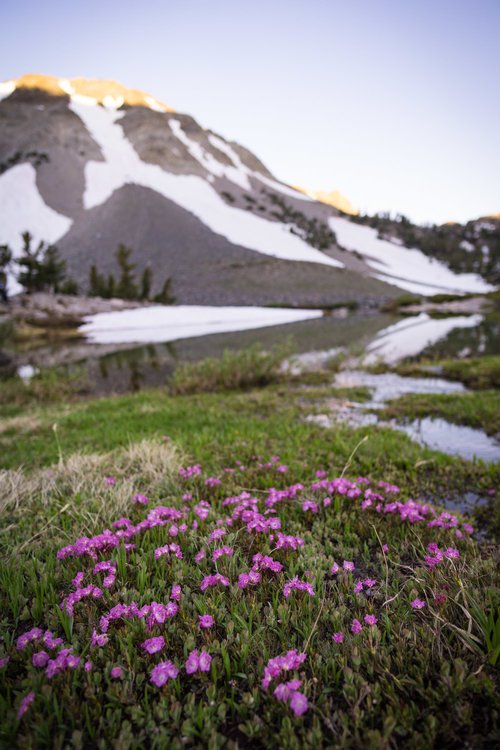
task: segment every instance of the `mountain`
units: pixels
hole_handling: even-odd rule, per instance
[[[56,243],[80,289],[87,289],[91,263],[104,274],[116,273],[115,249],[120,242],[132,248],[138,274],[150,265],[155,293],[170,276],[176,301],[191,304],[258,304],[333,305],[351,300],[374,305],[400,294],[402,288],[429,294],[445,291],[487,291],[488,285],[476,274],[454,274],[445,264],[421,252],[377,239],[374,228],[354,224],[336,209],[278,181],[255,155],[240,145],[201,127],[191,116],[177,112],[150,95],[111,81],[59,78],[32,74],[0,85],[0,243],[8,243],[18,257],[21,249],[21,233],[28,229],[36,239]]]

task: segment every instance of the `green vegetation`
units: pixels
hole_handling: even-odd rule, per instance
[[[107,277],[99,272],[95,264],[91,265],[89,273],[89,295],[108,299],[114,297],[129,300],[140,300],[147,301],[151,300],[152,276],[151,268],[148,264],[144,269],[139,284],[136,280],[135,274],[136,264],[131,261],[132,249],[120,243],[114,255],[120,272],[117,280],[111,272]],[[172,294],[172,279],[167,277],[159,293],[153,297],[152,301],[162,304],[169,305],[175,303],[175,298]]]
[[[260,345],[256,345],[240,351],[225,350],[220,358],[208,358],[198,362],[180,364],[176,369],[170,384],[170,389],[173,394],[184,394],[233,390],[263,386],[284,380],[285,374],[281,367],[282,362],[289,352],[289,346],[275,348],[272,352],[265,352]]]
[[[482,391],[480,392],[448,395],[436,394],[410,394],[389,402],[382,412],[377,412],[383,419],[411,419],[429,416],[443,418],[451,423],[464,425],[483,430],[490,435],[496,435],[500,433],[500,393],[496,391]]]
[[[378,230],[379,237],[400,239],[407,247],[420,249],[424,253],[445,263],[457,273],[478,273],[491,283],[496,285],[500,283],[500,220],[494,216],[470,221],[463,225],[455,223],[440,225],[414,225],[403,215],[392,216],[387,213],[378,213],[373,216],[363,215],[351,217],[352,221],[370,226]]]
[[[262,508],[270,486],[282,491],[298,482],[309,488],[318,469],[330,476],[373,476],[375,491],[394,498],[376,483],[380,478],[402,487],[397,500],[441,498],[442,488],[491,487],[498,478],[498,468],[474,465],[427,451],[389,430],[354,431],[341,426],[326,431],[303,421],[297,387],[286,383],[248,392],[207,393],[172,397],[159,390],[123,397],[18,410],[17,417],[4,420],[0,460],[13,469],[0,474],[2,506],[2,614],[3,652],[12,659],[0,673],[2,689],[2,743],[9,747],[119,746],[124,748],[167,747],[349,748],[486,746],[494,742],[498,709],[493,670],[498,658],[498,599],[494,588],[498,561],[493,548],[455,537],[454,530],[406,522],[396,514],[381,514],[334,490],[331,507],[321,507],[326,491],[309,489],[276,505],[283,533],[303,538],[305,545],[296,551],[278,550],[267,534],[251,532],[237,519],[218,545],[207,537],[236,506],[222,506],[223,500],[250,488]],[[176,508],[185,515],[189,530],[174,537],[184,556],[154,559],[154,550],[172,541],[167,527],[156,527],[133,539],[138,547],[127,554],[120,546],[97,555],[116,566],[116,581],[99,599],[87,598],[76,604],[72,618],[60,609],[61,598],[75,589],[70,583],[80,569],[88,582],[102,587],[102,576],[91,574],[95,561],[79,557],[55,561],[58,550],[82,536],[97,534],[125,515],[135,524],[158,505]],[[306,662],[284,679],[299,677],[310,707],[303,716],[295,716],[286,703],[261,686],[267,661],[292,649],[306,653]],[[173,585],[183,587],[177,615],[148,631],[144,619],[122,619],[109,624],[109,644],[90,648],[93,627],[117,604],[167,602]],[[80,666],[49,678],[30,659],[42,646],[17,651],[14,640],[33,627],[48,628],[83,658]],[[262,570],[262,583],[242,590],[236,584],[259,551],[285,566],[277,576]],[[429,542],[458,549],[460,556],[429,570],[424,561]],[[208,673],[188,675],[183,665],[193,648],[205,649],[213,659]],[[151,683],[152,668],[167,658],[181,671],[161,689]],[[315,596],[295,590],[286,599],[282,587],[295,575],[313,586]],[[233,584],[200,591],[201,580],[216,569]],[[161,634],[166,644],[163,653],[148,657],[139,644]],[[210,516],[193,529],[194,507],[202,499],[209,500]],[[355,573],[330,574],[333,561],[354,560]],[[33,690],[34,702],[19,722],[15,718],[21,699]],[[204,469],[183,480],[178,468],[196,460]],[[355,595],[354,582],[369,578],[378,581],[373,589]],[[212,563],[211,554],[224,543],[235,552]],[[197,623],[201,614],[213,615],[215,626],[203,632]],[[131,505],[135,493],[149,497],[149,507]],[[318,503],[318,512],[302,509],[305,499]],[[355,618],[363,625],[359,636],[350,631]],[[207,548],[207,558],[196,565],[194,555]],[[113,680],[110,669],[120,666],[123,678]],[[421,611],[410,606],[416,599],[426,603]],[[221,484],[205,484],[207,477],[220,477]],[[187,504],[180,499],[187,491],[195,498]],[[345,637],[341,644],[331,639],[339,631]],[[374,626],[364,622],[367,615],[378,619]]]

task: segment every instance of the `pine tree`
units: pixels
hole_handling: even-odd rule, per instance
[[[138,295],[138,290],[136,285],[134,272],[136,264],[130,262],[130,257],[132,250],[121,243],[117,249],[115,255],[121,272],[116,289],[116,295],[123,299],[137,299]]]
[[[140,300],[149,300],[151,292],[152,280],[152,275],[151,268],[148,264],[144,270],[141,279],[141,283]]]
[[[64,280],[66,273],[66,261],[60,258],[59,252],[56,246],[52,245],[48,245],[44,250],[42,259],[39,267],[38,274],[39,278],[38,283],[39,288],[55,292],[59,291],[59,287]]]
[[[166,305],[171,305],[175,303],[175,298],[172,294],[172,278],[168,277],[165,281],[162,288],[161,292],[154,297],[154,301]]]

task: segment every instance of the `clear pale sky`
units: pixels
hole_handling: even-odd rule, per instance
[[[318,190],[341,190],[357,208],[370,212],[385,210],[404,213],[417,221],[463,220],[500,211],[500,0],[276,0],[245,2],[222,0],[100,0],[47,0],[2,0],[0,11],[1,30],[0,81],[32,72],[68,77],[113,78],[128,86],[143,89],[182,112],[190,113],[202,124],[252,149],[281,180]]]

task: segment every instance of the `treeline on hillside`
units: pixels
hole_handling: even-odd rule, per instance
[[[6,299],[7,275],[10,270],[19,283],[29,295],[35,292],[61,293],[72,295],[79,295],[79,287],[75,280],[67,276],[67,262],[61,257],[57,247],[44,241],[34,244],[32,235],[26,231],[22,235],[23,244],[21,255],[14,261],[13,253],[8,244],[0,245],[0,285],[3,291],[2,296]],[[115,297],[130,300],[154,301],[164,304],[172,304],[176,301],[172,294],[172,279],[167,277],[159,294],[152,296],[152,269],[147,265],[138,281],[136,277],[136,264],[131,261],[132,249],[120,243],[114,255],[117,263],[117,274],[102,275],[94,264],[90,267],[88,295],[109,298]]]
[[[118,298],[132,300],[154,301],[163,304],[174,304],[175,299],[172,293],[172,280],[169,276],[165,280],[160,293],[151,298],[152,284],[152,268],[147,264],[138,282],[135,275],[136,264],[131,261],[132,249],[120,243],[115,253],[115,257],[118,267],[118,275],[111,274],[105,275],[100,273],[95,264],[91,266],[89,276],[89,295],[107,298]]]
[[[456,273],[477,273],[493,284],[500,284],[500,220],[496,218],[486,218],[469,221],[465,225],[454,223],[439,225],[416,225],[401,213],[393,216],[389,213],[378,213],[372,216],[362,215],[350,217],[352,221],[369,226],[377,230],[379,237],[383,239],[399,239],[405,246],[419,249],[427,255],[445,263]]]

